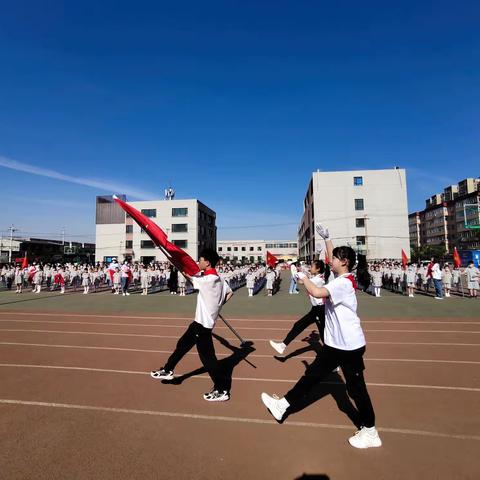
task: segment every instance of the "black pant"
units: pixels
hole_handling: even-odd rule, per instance
[[[293,406],[300,402],[309,392],[314,386],[326,378],[336,367],[340,366],[344,375],[348,394],[353,400],[359,413],[360,421],[362,426],[371,427],[375,426],[375,415],[365,382],[363,374],[364,367],[363,356],[366,347],[351,351],[340,350],[325,345],[319,353],[316,358],[307,368],[304,375],[290,391],[284,396],[289,404]]]
[[[166,371],[173,371],[178,363],[184,356],[188,352],[196,345],[200,360],[210,376],[214,384],[214,389],[221,392],[227,389],[227,380],[223,371],[216,357],[212,337],[212,329],[205,328],[199,323],[195,321],[191,323],[186,331],[178,341],[174,352],[172,353],[164,367]]]
[[[285,345],[289,345],[301,332],[311,325],[315,323],[319,330],[320,336],[323,342],[324,338],[325,318],[325,305],[320,305],[318,306],[313,306],[309,312],[294,324],[292,328],[288,333],[283,342]]]

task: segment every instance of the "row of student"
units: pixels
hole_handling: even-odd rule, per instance
[[[279,352],[283,352],[290,341],[305,327],[316,322],[324,345],[318,352],[316,359],[311,363],[294,387],[281,398],[262,393],[261,400],[273,417],[280,423],[306,401],[305,397],[334,370],[341,369],[345,378],[347,392],[354,401],[358,417],[355,422],[360,429],[348,440],[353,447],[360,448],[380,447],[382,443],[375,427],[375,414],[363,374],[364,368],[365,338],[357,312],[356,285],[352,272],[356,263],[356,255],[352,248],[345,246],[334,248],[326,228],[316,225],[317,233],[325,240],[335,279],[325,283],[326,267],[320,263],[313,263],[310,276],[298,270],[295,277],[297,285],[303,283],[310,297],[312,308],[308,314],[297,322],[282,343],[272,342],[272,346]],[[216,358],[212,337],[212,332],[222,307],[234,294],[227,283],[221,279],[215,268],[218,262],[218,254],[212,250],[205,250],[200,255],[199,266],[203,274],[188,278],[199,292],[194,320],[178,341],[175,349],[161,368],[150,372],[153,378],[167,384],[175,380],[174,370],[185,355],[196,345],[200,359],[213,382],[212,390],[202,396],[208,402],[221,402],[229,400],[231,379]]]
[[[371,283],[375,296],[380,297],[380,291],[382,287],[390,289],[391,291],[408,292],[409,297],[414,297],[414,293],[415,289],[422,290],[428,293],[432,283],[435,289],[435,298],[440,299],[451,296],[452,287],[459,293],[463,291],[463,285],[465,282],[470,297],[477,297],[477,292],[479,289],[480,272],[473,262],[469,262],[466,268],[459,268],[446,263],[442,266],[434,257],[430,263],[418,264],[410,263],[404,267],[397,263],[390,266],[381,265],[377,263],[370,264],[369,269],[371,279]]]

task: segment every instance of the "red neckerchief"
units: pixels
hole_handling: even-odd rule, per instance
[[[203,276],[210,275],[214,275],[219,276],[215,268],[209,268],[204,271]]]
[[[351,274],[348,275],[344,277],[349,280],[350,280],[355,291],[358,289],[358,286],[353,275]]]

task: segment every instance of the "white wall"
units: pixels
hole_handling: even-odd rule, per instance
[[[317,172],[313,173],[314,209],[315,221],[324,223],[329,226],[334,245],[346,244],[356,248],[356,236],[366,236],[367,246],[367,253],[369,258],[400,258],[402,249],[409,255],[410,248],[408,218],[406,174],[404,169],[390,169],[386,170],[365,170],[342,172]],[[364,198],[364,211],[356,211],[354,198]],[[366,217],[366,228],[356,228],[356,218]],[[363,186],[354,186],[353,179],[356,175],[363,178]],[[316,242],[320,242],[320,238],[315,238]]]

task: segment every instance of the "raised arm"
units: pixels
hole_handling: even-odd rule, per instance
[[[330,262],[332,261],[333,251],[334,247],[332,242],[330,239],[329,231],[327,227],[324,226],[317,222],[316,227],[316,231],[319,236],[324,239],[326,245],[327,255]]]

